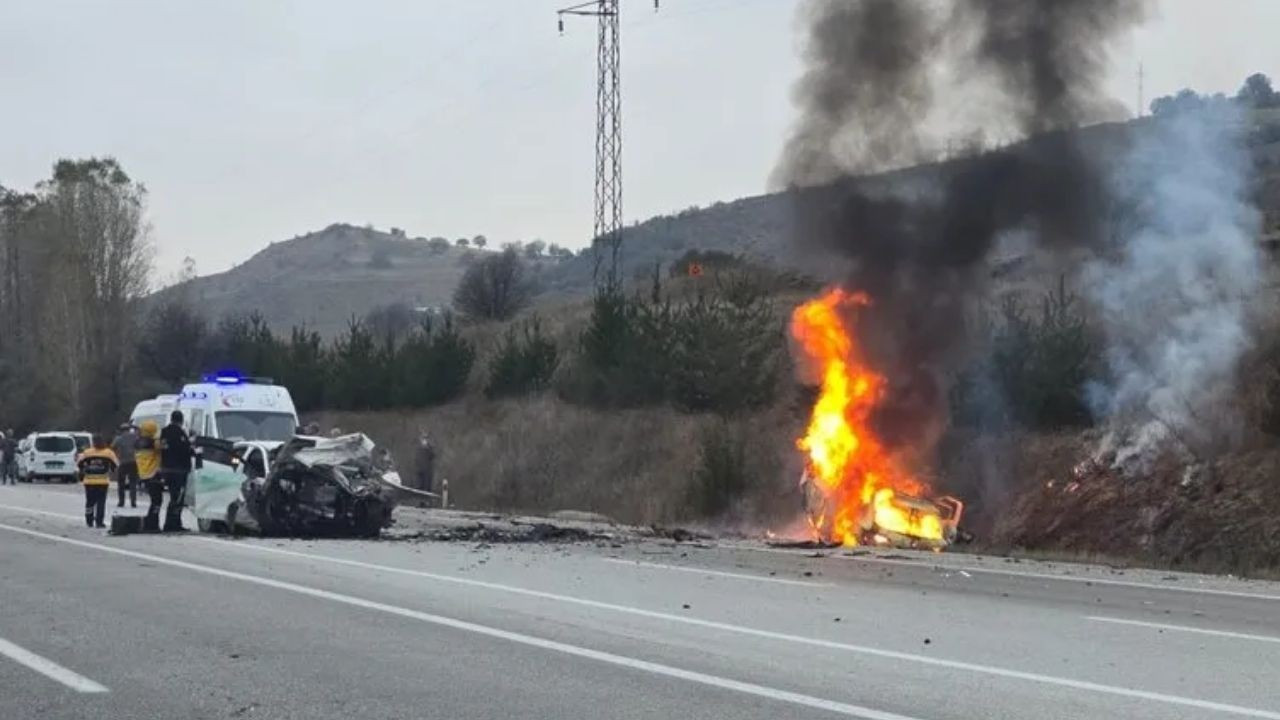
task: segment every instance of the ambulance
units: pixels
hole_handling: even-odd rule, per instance
[[[177,407],[178,395],[174,394],[163,394],[151,399],[143,400],[136,405],[130,416],[130,424],[138,428],[144,421],[150,420],[155,422],[161,428],[168,423],[170,413]]]
[[[176,408],[183,413],[187,430],[194,436],[220,439],[235,442],[260,442],[273,447],[290,439],[294,435],[298,425],[298,418],[295,406],[287,389],[268,378],[244,377],[236,373],[223,372],[205,378],[203,382],[184,385],[177,399]]]

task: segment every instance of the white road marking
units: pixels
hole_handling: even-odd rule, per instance
[[[96,550],[295,593],[359,608],[377,611],[419,621],[595,661],[795,705],[803,706],[866,720],[920,720],[912,717],[698,672],[523,634],[303,585],[173,559],[0,524],[0,528],[43,539]]]
[[[4,639],[0,637],[0,654],[30,669],[81,693],[104,693],[109,691],[107,687]]]
[[[1209,588],[1192,587],[1080,575],[1066,575],[963,565],[939,564],[928,559],[914,560],[904,560],[832,553],[829,557],[854,562],[892,565],[955,572],[977,573],[1087,584],[1138,588],[1174,592],[1221,596],[1273,601],[1280,601],[1280,595]],[[797,551],[787,549],[734,545],[723,548],[781,554],[799,557]]]
[[[1280,643],[1280,637],[1208,629],[1170,624],[1157,623],[1102,616],[1087,616],[1086,619],[1091,621],[1173,631],[1208,635],[1228,638],[1263,642]]]
[[[1080,690],[1212,711],[1246,717],[1280,720],[1280,712],[1053,676],[819,639],[642,609],[484,581],[339,558],[328,557],[251,544],[243,541],[235,542],[189,535],[185,540],[219,544],[225,548],[269,553],[316,561],[400,574],[555,601],[768,639],[788,642],[877,657]],[[183,562],[0,524],[0,528],[54,540],[217,574],[221,573],[228,577],[241,577],[238,573]],[[269,579],[244,576],[249,582],[289,584]]]
[[[621,565],[634,566],[675,571],[753,581],[799,586],[818,587],[834,587],[833,583],[806,581],[772,577],[750,574],[711,570],[698,567],[673,565],[631,560],[620,558],[599,558],[603,561]]]
[[[289,556],[315,561],[425,578],[450,583],[554,601],[767,639],[795,643],[875,657],[884,658],[1086,691],[1270,720],[1280,720],[1280,712],[1251,708],[1235,705],[1002,668],[813,638],[643,609],[474,579],[463,578],[360,561],[315,555],[237,541],[228,541],[209,538],[194,537],[188,539],[221,545],[228,548]]]

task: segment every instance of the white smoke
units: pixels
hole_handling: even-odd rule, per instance
[[[1126,437],[1109,436],[1103,447],[1114,452],[1116,465],[1141,464],[1172,443],[1194,456],[1211,450],[1231,424],[1226,399],[1232,396],[1237,363],[1251,344],[1246,305],[1260,283],[1262,262],[1257,243],[1260,215],[1247,199],[1250,161],[1239,137],[1242,118],[1238,110],[1226,103],[1211,110],[1155,120],[1135,130],[1138,138],[1116,168],[1113,191],[1118,218],[1112,251],[1086,265],[1082,285],[1099,310],[1106,337],[1110,382],[1090,389],[1095,410],[1115,428],[1129,428]]]

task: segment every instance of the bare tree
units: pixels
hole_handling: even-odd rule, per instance
[[[455,309],[465,317],[483,320],[500,320],[509,319],[529,304],[534,290],[526,275],[525,266],[519,255],[514,249],[509,248],[501,253],[487,254],[467,268],[454,295],[453,302]]]
[[[121,408],[135,304],[150,289],[151,251],[145,218],[146,189],[128,176],[113,158],[84,160],[61,160],[55,164],[53,178],[38,184],[36,219],[42,247],[46,248],[49,281],[43,288],[45,318],[40,335],[41,356],[52,361],[40,365],[54,374],[50,384],[66,390],[75,418],[105,415]]]

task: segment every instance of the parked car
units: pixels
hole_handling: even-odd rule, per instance
[[[28,480],[57,480],[63,482],[74,482],[77,475],[76,463],[78,452],[76,439],[70,433],[41,432],[34,435],[30,448],[26,455],[26,471]]]

